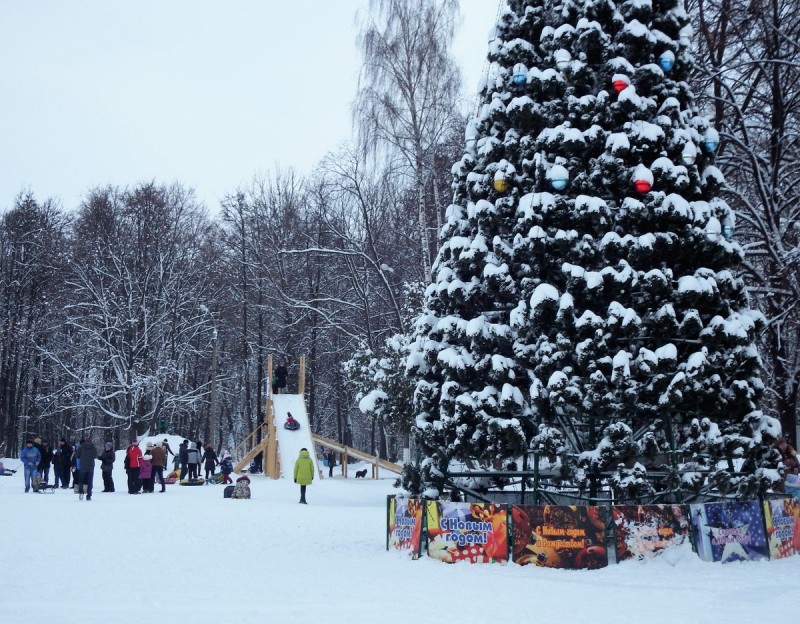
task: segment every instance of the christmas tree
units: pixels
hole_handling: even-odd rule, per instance
[[[719,193],[724,181],[713,160],[720,141],[712,124],[697,111],[687,82],[692,68],[690,22],[680,0],[530,2],[510,0],[499,18],[489,52],[490,68],[479,112],[467,129],[467,152],[455,166],[455,202],[449,207],[434,272],[409,359],[409,371],[416,375],[416,439],[425,457],[420,470],[426,496],[438,496],[453,466],[514,467],[527,449],[556,463],[561,481],[595,495],[602,482],[611,482],[619,498],[643,499],[662,488],[678,499],[700,491],[746,496],[767,488],[777,473],[762,469],[775,459],[769,447],[779,433],[779,424],[756,409],[762,389],[755,338],[765,321],[749,307],[736,268],[743,256],[734,236],[734,215]],[[647,477],[648,467],[669,473],[659,486]]]

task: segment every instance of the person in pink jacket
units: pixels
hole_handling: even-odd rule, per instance
[[[134,439],[131,443],[126,452],[126,457],[125,461],[128,478],[128,486],[129,494],[138,494],[141,487],[140,475],[140,471],[143,461],[143,455],[141,450],[138,445],[138,440]]]

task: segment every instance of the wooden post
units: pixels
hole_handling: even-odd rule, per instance
[[[268,438],[264,469],[267,477],[274,479],[280,479],[280,471],[276,432],[272,402],[272,394],[273,390],[272,385],[273,364],[272,355],[270,354],[267,361],[267,378],[269,386],[266,395],[265,415],[267,423],[267,432]]]
[[[306,370],[306,355],[301,355],[299,361],[298,386],[298,394],[303,395],[305,394]]]

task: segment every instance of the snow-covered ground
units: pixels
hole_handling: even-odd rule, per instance
[[[91,502],[81,501],[70,489],[50,494],[24,494],[22,473],[0,479],[0,624],[41,624],[65,621],[83,624],[173,623],[292,624],[343,621],[353,624],[406,621],[416,624],[498,620],[507,622],[574,621],[602,624],[644,621],[649,624],[712,621],[717,624],[793,620],[800,614],[800,556],[769,562],[718,564],[701,562],[692,552],[679,552],[649,563],[627,562],[598,571],[569,571],[511,565],[449,565],[427,558],[413,561],[398,553],[385,551],[386,495],[394,492],[393,479],[325,479],[310,486],[307,506],[299,505],[299,489],[290,481],[254,476],[250,501],[223,499],[223,486],[184,487],[170,484],[165,494],[127,495],[121,458],[114,474],[117,492],[103,495],[99,466],[95,473],[96,494]],[[13,469],[18,462],[12,459],[3,462]]]

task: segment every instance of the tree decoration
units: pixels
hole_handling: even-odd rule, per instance
[[[722,228],[722,235],[726,240],[730,240],[734,237],[735,231],[734,225],[730,222],[726,222]]]
[[[711,240],[717,240],[722,232],[722,227],[718,218],[712,216],[708,221],[705,229],[707,237]]]
[[[675,56],[673,52],[668,50],[664,52],[659,56],[658,60],[658,64],[661,69],[666,73],[671,71],[674,65],[675,60]]]
[[[632,177],[633,181],[633,185],[637,193],[643,194],[649,192],[653,186],[654,177],[651,171],[645,166],[640,164],[635,169]]]
[[[572,60],[572,56],[568,50],[562,49],[557,49],[554,54],[555,65],[559,71],[564,72],[569,68]]]
[[[514,67],[512,75],[512,83],[516,86],[521,86],[527,84],[527,74],[528,70],[526,66],[522,63],[517,63]]]
[[[559,164],[555,164],[549,169],[546,176],[553,190],[560,191],[564,190],[568,186],[569,180],[569,172],[565,167]]]
[[[494,176],[493,185],[493,189],[499,193],[505,193],[508,189],[509,184],[504,171],[497,171]]]
[[[718,148],[720,142],[719,135],[715,128],[709,127],[706,131],[703,138],[703,148],[707,153],[711,154],[715,152]]]
[[[695,164],[697,156],[697,148],[693,142],[687,142],[684,147],[681,154],[681,160],[683,164],[687,166],[691,166]]]
[[[614,91],[618,94],[620,93],[630,85],[630,80],[627,75],[621,74],[615,74],[612,78],[612,87]]]

